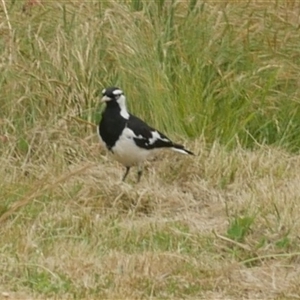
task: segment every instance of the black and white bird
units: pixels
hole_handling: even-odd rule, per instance
[[[149,126],[143,121],[137,117],[129,113],[126,106],[126,98],[122,90],[116,87],[108,87],[110,88],[103,89],[101,102],[106,102],[106,107],[102,114],[102,117],[98,127],[98,132],[101,140],[109,151],[112,153],[116,160],[125,166],[126,170],[122,179],[124,181],[128,174],[131,167],[136,166],[138,167],[138,176],[137,180],[139,183],[142,173],[142,163],[152,155],[154,154],[157,149],[164,148],[169,148],[175,151],[185,154],[194,155],[192,152],[186,149],[182,145],[174,143],[162,133]]]

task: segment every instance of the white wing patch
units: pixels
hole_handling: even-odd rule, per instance
[[[133,138],[137,138],[137,137],[132,130],[127,127],[123,130],[122,135],[124,134],[124,135],[126,139],[130,139],[132,140]]]
[[[132,130],[127,127],[123,130],[122,134],[124,134],[124,135],[127,139],[131,139],[135,138],[140,139],[144,139],[144,138],[141,134],[137,136]]]
[[[147,139],[147,142],[144,143],[148,146],[154,144],[157,140],[161,140],[167,142],[167,143],[171,141],[170,140],[166,138],[162,138],[160,134],[156,131],[152,131],[151,134],[152,134],[152,138]],[[130,139],[132,140],[133,138],[140,139],[145,139],[145,137],[144,137],[140,134],[137,136],[132,130],[127,127],[123,130],[123,133],[126,138],[126,139]]]
[[[152,134],[152,138],[149,139],[149,143],[150,145],[154,144],[157,140],[161,140],[166,142],[170,142],[169,139],[161,137],[161,135],[156,131],[152,131],[151,134]]]

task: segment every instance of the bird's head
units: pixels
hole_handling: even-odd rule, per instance
[[[116,87],[110,87],[102,90],[102,95],[101,102],[105,102],[107,103],[112,102],[116,102],[119,104],[125,104],[125,97],[123,92],[120,88]]]
[[[101,102],[105,102],[107,105],[107,107],[111,107],[114,108],[119,105],[121,116],[126,119],[129,119],[129,114],[126,107],[126,98],[122,90],[116,87],[108,87],[110,88],[103,89],[102,92],[102,97]]]

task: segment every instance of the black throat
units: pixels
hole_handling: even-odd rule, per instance
[[[111,149],[115,146],[116,142],[124,129],[128,120],[124,118],[120,115],[121,110],[117,102],[115,101],[111,101],[107,102],[106,107],[103,113],[102,112],[102,117],[100,122],[99,125],[99,133],[102,139],[105,143],[109,151],[114,151]]]

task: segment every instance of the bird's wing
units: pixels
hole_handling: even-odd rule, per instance
[[[140,147],[146,149],[151,149],[167,147],[173,147],[174,143],[162,133],[147,125],[145,122],[138,118],[130,114],[130,117],[127,123],[127,128],[133,132],[133,139],[138,147]]]

